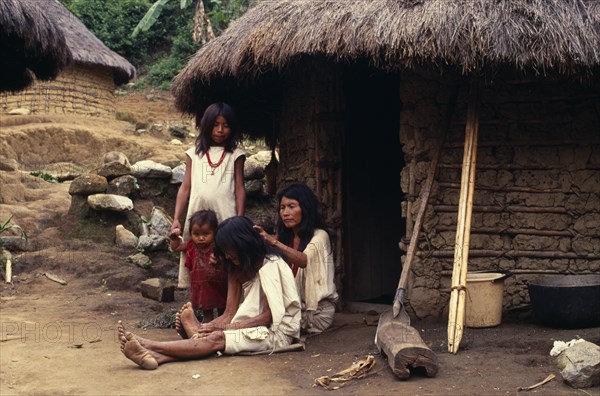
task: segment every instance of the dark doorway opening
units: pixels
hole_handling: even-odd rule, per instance
[[[399,136],[400,114],[402,105],[399,95],[399,79],[397,74],[389,74],[364,66],[354,65],[346,71],[344,84],[347,116],[346,134],[344,145],[344,195],[344,264],[345,268],[344,289],[344,299],[352,301],[365,301],[390,304],[393,299],[401,271],[401,254],[398,244],[405,230],[405,222],[401,215],[402,194],[400,184],[400,174],[404,161]]]

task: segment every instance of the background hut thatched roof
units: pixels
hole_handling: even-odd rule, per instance
[[[0,0],[0,91],[15,91],[23,89],[30,85],[35,77],[42,80],[54,79],[59,71],[71,61],[71,54],[65,43],[65,38],[61,30],[45,16],[42,10],[34,3],[21,0]]]
[[[115,83],[118,85],[126,83],[135,77],[136,72],[134,66],[121,56],[110,49],[91,32],[70,12],[57,0],[20,0],[18,1],[34,2],[40,6],[45,12],[49,19],[53,20],[58,25],[65,35],[67,45],[73,55],[73,60],[84,64],[99,65],[111,68],[114,73]]]
[[[383,69],[396,69],[425,64],[453,67],[467,74],[483,69],[505,66],[515,69],[543,73],[547,70],[570,74],[596,69],[600,63],[600,0],[321,0],[264,0],[237,21],[222,35],[199,50],[175,80],[172,87],[178,109],[191,114],[202,107],[211,90],[225,82],[231,84],[254,80],[263,73],[279,71],[302,56],[323,56],[340,62],[366,58],[373,66]]]

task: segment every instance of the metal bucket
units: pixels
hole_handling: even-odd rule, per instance
[[[600,274],[592,275],[550,275],[538,276],[526,281],[533,309],[534,317],[541,323],[550,327],[563,328],[584,328],[600,326]]]

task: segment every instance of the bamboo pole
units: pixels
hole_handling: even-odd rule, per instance
[[[458,216],[458,220],[455,245],[454,264],[452,279],[452,287],[449,310],[448,329],[448,351],[456,354],[462,337],[465,318],[466,282],[470,237],[470,230],[474,189],[478,131],[479,88],[478,83],[475,79],[470,85],[469,99],[467,113],[467,121],[465,131],[465,139]]]

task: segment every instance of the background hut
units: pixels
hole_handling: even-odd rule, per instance
[[[282,0],[262,2],[233,24],[224,34],[198,51],[172,85],[178,109],[193,114],[216,100],[230,101],[237,108],[250,134],[263,135],[280,149],[279,184],[297,180],[305,181],[318,193],[335,236],[338,281],[347,300],[391,301],[398,281],[402,253],[417,210],[420,188],[426,177],[433,147],[446,135],[439,167],[426,214],[408,294],[413,313],[420,317],[440,314],[447,304],[449,288],[443,275],[452,270],[469,79],[480,80],[479,148],[471,236],[470,269],[510,269],[519,274],[506,282],[504,307],[518,307],[529,299],[521,275],[537,272],[580,273],[600,271],[600,100],[600,2],[589,0],[516,0],[503,2],[483,0],[448,1],[444,0],[322,0],[304,1]]]
[[[114,92],[115,86],[126,83],[135,77],[135,68],[125,59],[108,48],[97,38],[72,14],[57,0],[18,0],[22,7],[31,8],[35,5],[43,10],[45,17],[56,25],[66,40],[66,49],[72,53],[73,63],[59,74],[55,81],[47,82],[38,81],[27,90],[17,93],[0,93],[0,111],[4,112],[16,108],[26,108],[36,113],[51,113],[87,115],[109,117],[115,115],[115,99]],[[45,40],[52,40],[52,36],[48,36]],[[23,26],[25,18],[19,23]]]
[[[15,91],[23,89],[30,85],[34,79],[47,80],[55,78],[59,71],[71,61],[71,54],[66,45],[63,33],[47,18],[36,4],[15,0],[0,0],[0,71],[0,91]]]

